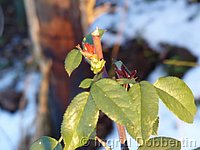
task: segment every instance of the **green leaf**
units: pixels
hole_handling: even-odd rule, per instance
[[[122,85],[125,84],[135,84],[136,82],[134,78],[133,79],[121,78],[122,79],[117,79],[117,82]]]
[[[50,137],[44,136],[42,137],[36,141],[31,145],[30,150],[62,150],[62,147],[60,143],[58,143],[58,141]]]
[[[84,43],[88,43],[92,45],[94,44],[93,41],[92,37],[92,33],[91,33],[87,35],[86,35],[83,40],[82,42]],[[101,39],[102,37],[105,32],[106,31],[102,29],[98,29],[98,31],[100,35]]]
[[[130,135],[134,137],[141,145],[143,143],[141,142],[147,141],[152,134],[153,133],[154,125],[155,121],[157,120],[158,112],[158,96],[156,91],[153,85],[146,81],[142,81],[142,82],[135,84],[130,88],[129,93],[132,99],[132,109],[135,110],[135,113],[133,114],[132,121],[134,121],[135,125],[135,127],[127,126],[127,130]],[[141,140],[138,141],[138,139],[143,139]]]
[[[131,107],[131,100],[129,95],[126,90],[115,81],[110,79],[102,79],[92,84],[90,92],[98,108],[104,112],[107,116],[116,122],[124,125],[127,124],[133,125],[132,118],[134,110]]]
[[[166,137],[155,137],[157,138],[153,138],[146,142],[144,145],[139,147],[138,150],[181,150],[181,142],[175,139]]]
[[[179,78],[173,77],[161,77],[163,78],[159,78],[157,82],[153,85],[157,88],[157,92],[160,98],[163,102],[168,108],[170,110],[179,118],[184,121],[189,123],[193,123],[194,117],[196,113],[197,110],[194,101],[194,97],[191,91],[187,85],[181,80]]]
[[[73,50],[69,52],[65,60],[65,69],[67,72],[69,76],[70,76],[73,71],[79,66],[82,60],[82,55],[80,51],[76,49],[73,49]]]
[[[81,88],[86,89],[90,87],[92,82],[93,82],[93,79],[87,78],[83,80],[79,86]]]
[[[153,125],[153,130],[152,135],[158,135],[158,131],[159,121],[159,117],[157,117],[157,118]]]
[[[158,96],[156,91],[154,87],[148,82],[144,81],[140,83],[134,84],[130,89],[129,93],[121,86],[115,81],[110,79],[101,79],[93,84],[91,88],[91,94],[98,108],[103,111],[106,115],[116,122],[125,125],[130,135],[136,139],[141,137],[144,140],[148,140],[149,136],[152,135],[153,127],[158,115]],[[139,142],[143,143],[140,140]]]
[[[136,88],[136,99],[132,98],[131,100],[131,98],[127,91],[120,85],[115,81],[110,79],[101,79],[93,84],[91,87],[91,94],[98,108],[103,111],[106,115],[117,123],[121,124],[125,126],[126,126],[128,132],[131,136],[137,140],[138,137],[142,137],[142,139],[147,140],[152,133],[153,131],[152,132],[153,125],[157,117],[158,113],[158,97],[155,89],[151,84],[146,82],[142,82],[141,85],[142,90],[140,91],[139,92]],[[140,103],[141,99],[144,104],[139,105],[136,103]],[[145,114],[141,114],[141,108],[139,107],[142,107],[142,113],[144,113]],[[141,116],[144,117],[141,122]],[[141,141],[137,141],[141,143],[143,142]],[[142,95],[142,98],[139,96]],[[136,85],[138,84],[133,84]]]
[[[64,150],[73,150],[87,143],[91,134],[92,134],[96,126],[98,119],[99,112],[92,98],[88,92],[84,92],[79,94],[74,98],[64,114],[63,122],[61,128],[61,132],[65,145]]]

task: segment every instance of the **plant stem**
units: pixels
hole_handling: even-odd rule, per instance
[[[98,31],[98,27],[92,34],[93,44],[94,42],[95,53],[99,59],[103,59],[103,52],[102,48],[100,35]],[[127,145],[127,141],[126,136],[125,127],[121,125],[116,123],[117,127],[120,140],[121,145],[121,149],[124,150],[129,150]],[[104,78],[108,78],[108,74],[106,69],[104,66],[103,73],[102,77]]]
[[[92,34],[93,44],[94,42],[95,53],[99,59],[103,59],[103,54],[101,42],[101,38],[99,32],[98,31],[98,27]]]
[[[119,135],[121,145],[122,143],[123,145],[126,141],[126,136],[125,129],[123,125],[117,124],[117,128]]]

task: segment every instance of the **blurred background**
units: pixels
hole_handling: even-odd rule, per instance
[[[81,43],[83,37],[97,27],[107,30],[102,40],[106,65],[110,75],[113,75],[112,59],[121,59],[130,70],[137,70],[137,75],[140,81],[144,79],[154,83],[158,77],[167,75],[176,76],[183,79],[192,90],[198,107],[200,103],[200,21],[200,0],[0,0],[0,149],[5,150],[28,150],[31,143],[43,135],[49,135],[58,139],[60,132],[60,126],[62,119],[62,115],[73,97],[82,90],[78,86],[83,78],[92,76],[88,64],[84,62],[81,65],[80,69],[76,70],[70,79],[64,69],[64,60],[68,52],[73,49],[76,45]],[[193,124],[186,124],[178,119],[161,104],[159,112],[160,118],[159,135],[173,137],[179,139],[182,143],[182,149],[194,149],[200,146],[200,111],[198,111]],[[97,133],[100,138],[110,140],[119,138],[114,124],[102,112],[98,122]],[[130,149],[136,149],[137,145],[131,138],[127,138]],[[115,150],[120,150],[119,146],[110,141],[110,145]],[[90,147],[79,148],[83,150],[95,149],[92,143]]]

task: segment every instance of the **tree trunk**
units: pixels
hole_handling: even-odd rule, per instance
[[[62,120],[62,116],[65,110],[69,104],[74,95],[81,91],[77,88],[79,84],[85,74],[80,71],[85,70],[85,65],[82,65],[80,70],[73,73],[73,77],[69,78],[64,68],[64,61],[66,56],[69,51],[73,49],[76,45],[80,43],[83,36],[81,24],[80,20],[79,1],[77,0],[35,0],[36,9],[37,15],[39,19],[39,28],[40,28],[39,32],[40,44],[43,52],[45,56],[52,59],[52,76],[50,94],[50,109],[53,119],[54,130],[57,138],[59,136],[60,130],[60,124]]]
[[[53,59],[53,75],[55,79],[55,85],[59,90],[56,91],[58,98],[62,104],[62,109],[65,109],[67,105],[66,100],[70,95],[69,90],[70,92],[69,85],[69,79],[64,69],[64,60],[68,52],[72,49],[79,43],[81,42],[82,35],[82,31],[79,16],[78,1],[70,0],[36,0],[36,4],[37,12],[39,18],[40,28],[40,37],[41,45],[45,55]]]

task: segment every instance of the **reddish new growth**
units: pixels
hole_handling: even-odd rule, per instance
[[[83,43],[83,48],[84,46],[83,50],[80,46],[81,45],[76,46],[86,58],[91,59],[95,57],[96,57],[94,45],[92,45],[88,43]]]
[[[87,62],[91,65],[91,70],[92,70],[94,74],[96,74],[102,71],[105,65],[105,61],[102,57],[101,60],[96,53],[95,46],[88,43],[83,43],[83,50],[82,50],[79,44],[77,47],[85,58],[86,58]]]
[[[119,79],[122,78],[132,79],[135,78],[136,79],[137,78],[136,75],[137,71],[135,69],[134,71],[130,73],[128,69],[123,65],[122,64],[121,68],[119,68],[115,66],[115,71],[117,75],[117,76]]]
[[[94,55],[95,54],[95,50],[94,45],[92,45],[88,43],[84,43],[83,46],[84,44],[84,52],[86,53],[90,53],[88,54]]]

